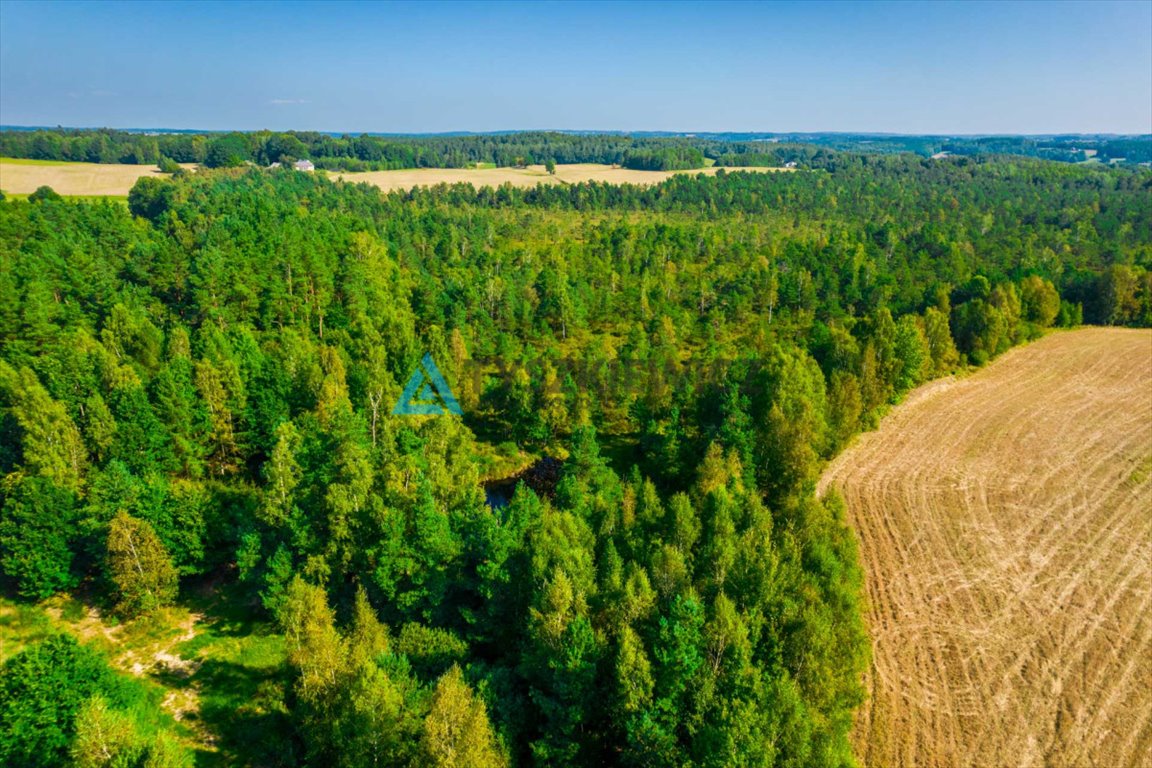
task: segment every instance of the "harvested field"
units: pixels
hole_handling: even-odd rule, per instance
[[[78,196],[126,196],[137,180],[144,176],[162,176],[155,165],[132,165],[29,161],[3,158],[0,162],[0,191],[19,195],[32,193],[38,187],[47,185],[61,195]],[[184,166],[193,169],[194,164]]]
[[[678,174],[698,174],[715,175],[717,167],[682,171],[656,171],[634,170],[599,164],[558,164],[555,176],[547,174],[543,165],[535,165],[524,168],[436,169],[416,169],[354,173],[331,172],[331,176],[353,182],[364,182],[375,185],[385,191],[410,189],[417,186],[429,186],[442,183],[472,183],[475,187],[496,186],[508,183],[518,187],[529,187],[544,183],[576,183],[584,181],[597,181],[611,183],[656,184]],[[746,171],[757,172],[791,171],[795,169],[771,168],[725,168],[727,172]]]
[[[687,171],[666,172],[633,170],[598,164],[557,165],[557,174],[549,175],[541,164],[524,168],[424,169],[364,172],[328,172],[332,178],[372,184],[385,191],[402,190],[445,183],[470,183],[477,187],[496,186],[506,183],[521,187],[534,186],[541,183],[573,183],[592,180],[613,183],[655,184],[674,175],[700,173],[713,176],[718,169],[714,167]],[[161,176],[155,166],[34,161],[0,158],[0,190],[8,194],[25,195],[44,185],[51,186],[58,194],[72,196],[126,196],[140,176]],[[770,172],[795,170],[779,168],[726,168],[727,172]],[[193,163],[184,168],[196,168]]]
[[[1055,334],[1012,352],[968,378],[941,380],[920,389],[828,467],[820,486],[839,488],[858,537],[866,578],[874,659],[868,682],[870,699],[859,712],[855,737],[859,757],[865,766],[1105,768],[1152,765],[1152,335],[1151,331],[1094,328]]]

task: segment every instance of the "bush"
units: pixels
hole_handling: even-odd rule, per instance
[[[451,632],[443,629],[427,627],[418,623],[407,623],[403,627],[393,647],[394,651],[407,656],[413,670],[421,679],[430,681],[437,678],[455,664],[463,663],[467,660],[468,644]]]
[[[134,185],[128,194],[128,203],[129,209],[132,214],[154,222],[171,207],[175,197],[175,187],[171,182],[161,179],[146,177],[142,177]]]
[[[79,644],[73,636],[60,634],[50,637],[9,659],[0,670],[0,764],[10,768],[104,765],[182,768],[190,765],[190,754],[165,731],[159,716],[158,700],[141,682],[116,674],[96,651]]]
[[[28,196],[28,200],[32,203],[38,203],[48,201],[61,201],[63,198],[50,187],[45,185],[38,188]]]
[[[75,734],[75,716],[87,700],[97,693],[111,693],[114,698],[122,701],[125,697],[119,681],[103,659],[95,651],[80,645],[70,635],[56,635],[23,651],[7,661],[0,672],[0,764],[14,768],[45,766],[49,768],[67,764],[69,749]]]

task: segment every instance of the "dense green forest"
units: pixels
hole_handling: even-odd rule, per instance
[[[5,661],[0,677],[0,763],[13,766],[209,764],[213,750],[231,764],[298,766],[853,766],[848,734],[868,656],[855,545],[838,500],[814,495],[820,466],[917,383],[986,361],[1056,325],[1152,323],[1152,172],[1013,160],[824,153],[817,171],[676,177],[654,187],[584,184],[475,190],[467,184],[390,193],[288,170],[224,169],[139,181],[127,204],[66,201],[47,193],[0,204],[0,568],[8,598],[25,604],[72,592],[128,624],[206,593],[228,596],[230,643],[258,634],[281,650],[239,708],[220,717],[211,750],[168,718],[142,684],[66,634],[43,639]],[[463,408],[464,416],[393,416],[390,409],[425,351],[435,359]],[[487,505],[483,484],[545,455],[564,462],[550,494],[521,485],[505,506]],[[243,682],[244,666],[205,665],[195,678],[202,696]]]
[[[1152,163],[1152,135],[1067,134],[1026,136],[1011,135],[968,136],[825,133],[758,134],[754,133],[724,133],[720,134],[702,134],[704,138],[732,142],[736,145],[765,141],[807,145],[826,149],[874,154],[913,153],[926,157],[942,152],[966,156],[1007,155],[1040,158],[1065,162],[1107,162],[1131,165]],[[738,151],[754,151],[747,148]]]
[[[468,135],[385,136],[373,135],[350,136],[316,132],[234,132],[230,133],[140,132],[60,128],[0,131],[0,157],[129,164],[198,163],[211,167],[230,167],[253,163],[263,165],[307,158],[323,169],[353,171],[430,167],[467,167],[486,163],[504,167],[551,163],[603,163],[644,170],[677,170],[699,168],[710,162],[722,166],[779,166],[792,162],[804,167],[823,168],[837,151],[871,154],[914,153],[925,157],[942,152],[964,156],[1017,155],[1069,162],[1121,162],[1127,164],[1152,164],[1152,136],[955,137],[836,134],[697,134],[538,132],[534,131]]]

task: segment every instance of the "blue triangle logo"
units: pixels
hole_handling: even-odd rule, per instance
[[[461,408],[429,353],[425,353],[420,363],[409,379],[398,401],[392,411],[392,415],[443,415],[447,413],[462,415]]]

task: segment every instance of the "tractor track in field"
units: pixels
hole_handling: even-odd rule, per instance
[[[865,681],[871,696],[858,715],[855,737],[858,757],[869,767],[1120,768],[1152,765],[1152,331],[1091,328],[1054,334],[1011,352],[966,378],[941,380],[922,387],[827,467],[821,481],[821,493],[834,486],[842,495],[859,541],[866,584],[874,660]]]

